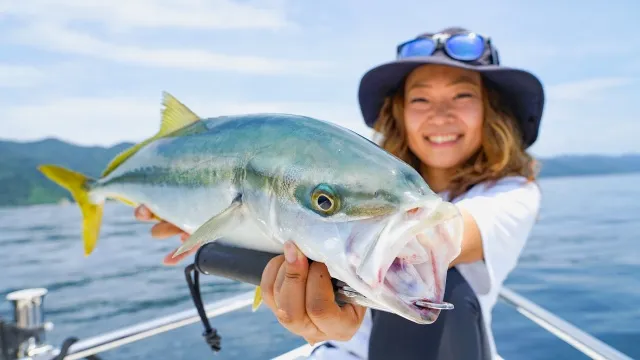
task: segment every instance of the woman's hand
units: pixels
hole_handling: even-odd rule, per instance
[[[336,304],[330,276],[326,266],[321,263],[313,262],[310,266],[307,259],[292,242],[286,242],[285,247],[285,254],[276,257],[269,262],[262,275],[261,286],[263,301],[274,313],[280,323],[291,332],[302,337],[311,344],[327,340],[338,340],[345,341],[351,338],[356,332],[361,324],[365,314],[365,307],[349,304],[341,307]]]
[[[286,242],[285,247],[285,254],[273,258],[266,266],[262,276],[261,285],[263,301],[274,313],[279,322],[290,331],[302,337],[311,344],[327,340],[348,340],[355,334],[362,322],[366,308],[348,303],[342,307],[336,304],[330,275],[327,268],[323,263],[313,262],[310,267],[307,259],[292,242]],[[147,208],[143,205],[136,208],[134,214],[139,221],[160,221],[151,228],[152,237],[162,239],[178,235],[183,243],[190,235],[174,225],[158,218]],[[169,265],[177,264],[186,257],[197,251],[196,247],[172,259],[175,249],[165,257],[163,263]]]
[[[158,224],[154,225],[151,229],[151,234],[153,238],[165,239],[174,236],[179,235],[182,243],[189,237],[189,234],[183,231],[176,226],[163,220],[158,219],[148,208],[142,205],[137,207],[134,212],[135,218],[141,221],[145,221],[160,220]],[[172,257],[177,248],[169,253],[163,260],[163,264],[168,265],[174,265],[178,263],[188,256],[196,252],[199,247],[194,247],[188,251],[179,255],[174,258]]]

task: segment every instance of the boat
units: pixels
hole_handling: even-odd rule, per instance
[[[214,351],[220,351],[216,330],[209,327],[208,319],[227,314],[251,306],[253,302],[254,292],[250,291],[206,304],[202,303],[199,295],[198,274],[211,275],[219,275],[239,281],[256,284],[264,266],[273,255],[264,253],[258,261],[251,261],[247,271],[238,273],[229,272],[228,261],[233,261],[229,251],[225,253],[217,243],[209,243],[198,250],[193,263],[184,269],[196,309],[189,309],[115,330],[93,337],[82,339],[68,337],[59,348],[46,342],[46,333],[52,331],[53,324],[47,321],[43,303],[48,292],[47,288],[27,288],[9,293],[6,298],[12,305],[14,316],[11,322],[5,322],[0,319],[0,360],[61,360],[96,359],[98,354],[201,321],[205,326],[205,339]],[[573,347],[591,359],[606,360],[631,360],[632,358],[589,334],[507,287],[502,287],[498,300],[511,306],[520,314]],[[274,358],[276,360],[297,360],[306,358],[319,343],[313,346],[306,344],[293,349]],[[190,280],[193,271],[195,281]],[[219,264],[217,268],[211,264]],[[509,360],[500,357],[499,360]]]

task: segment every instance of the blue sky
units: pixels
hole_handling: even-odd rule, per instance
[[[370,67],[393,59],[396,44],[423,32],[459,25],[491,36],[499,49],[503,64],[530,70],[540,77],[548,94],[539,140],[532,148],[534,155],[543,156],[571,153],[609,153],[640,152],[640,123],[635,106],[640,100],[640,44],[638,16],[640,4],[637,0],[603,1],[517,1],[462,2],[331,0],[320,1],[282,0],[133,0],[126,2],[90,0],[31,0],[0,2],[0,138],[28,140],[52,136],[80,144],[110,145],[122,141],[138,141],[158,131],[161,94],[166,89],[202,117],[239,113],[279,111],[309,115],[336,122],[369,137],[371,131],[362,124],[356,96],[359,79]]]

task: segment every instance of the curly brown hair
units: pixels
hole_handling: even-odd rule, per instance
[[[484,108],[483,137],[481,147],[456,172],[448,185],[449,201],[454,199],[467,191],[476,184],[487,181],[490,185],[503,177],[518,175],[525,177],[530,181],[535,181],[538,172],[536,160],[524,149],[520,130],[510,109],[503,101],[499,92],[489,84],[483,81],[483,100]],[[404,123],[404,93],[400,90],[386,98],[377,118],[374,128],[377,133],[382,136],[381,147],[420,171],[421,162],[410,149],[407,142]]]

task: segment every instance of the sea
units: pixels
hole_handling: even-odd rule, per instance
[[[46,320],[53,322],[54,327],[47,335],[47,341],[57,346],[70,336],[82,339],[193,308],[184,273],[186,262],[177,266],[162,266],[162,258],[178,245],[178,239],[155,240],[149,235],[150,224],[136,221],[131,208],[113,203],[106,206],[101,239],[95,252],[90,257],[84,258],[79,232],[81,219],[79,210],[74,204],[0,208],[0,316],[6,320],[12,317],[10,305],[3,299],[9,292],[23,288],[44,287],[49,291],[45,299]],[[516,268],[507,280],[505,286],[631,357],[640,359],[640,174],[546,178],[540,180],[543,197],[540,217]],[[214,356],[202,338],[203,326],[199,322],[99,354],[101,359],[269,359],[304,344],[303,340],[287,332],[264,306],[253,314],[249,306],[210,320],[222,337],[222,350]],[[493,313],[493,329],[499,353],[506,359],[588,359],[584,355],[521,315],[507,304],[499,302]],[[212,276],[203,276],[201,280],[203,301],[208,303],[252,290],[252,286]]]

